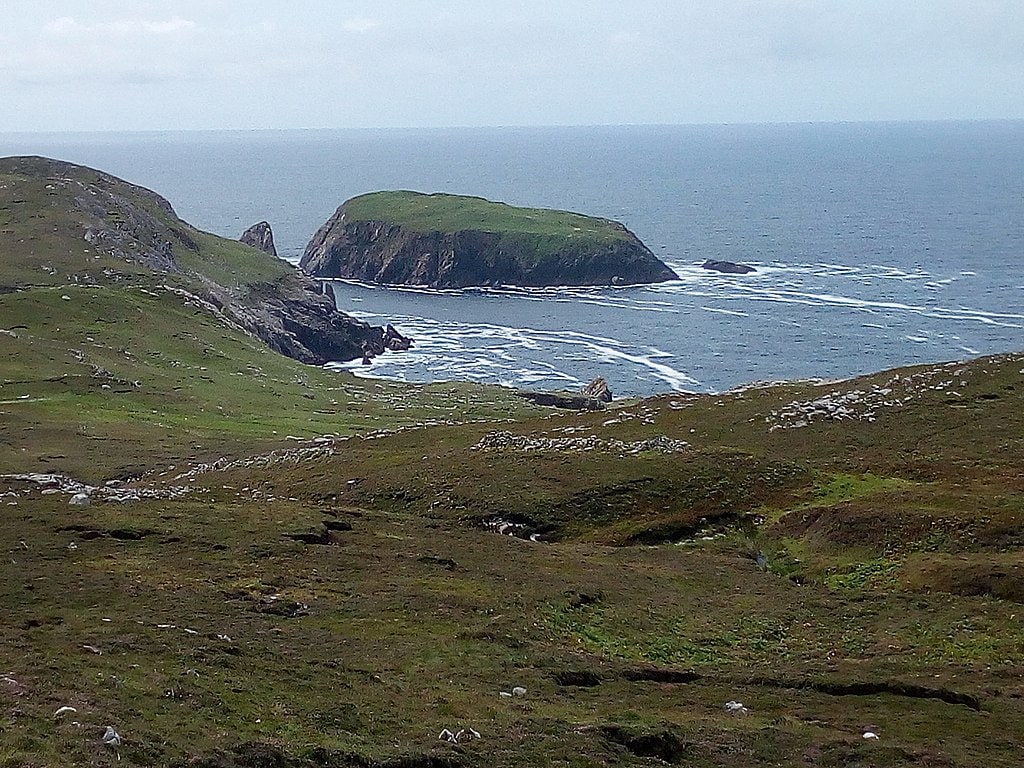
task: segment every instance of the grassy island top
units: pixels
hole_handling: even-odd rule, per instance
[[[438,193],[430,194],[408,191],[382,191],[355,197],[345,203],[346,221],[381,221],[394,222],[411,230],[424,232],[473,230],[506,234],[510,233],[560,237],[585,237],[606,241],[633,239],[625,228],[613,221],[560,210],[518,207],[477,197]]]

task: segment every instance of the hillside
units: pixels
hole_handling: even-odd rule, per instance
[[[311,240],[299,265],[309,273],[321,277],[340,277],[386,284],[419,285],[442,288],[493,285],[544,286],[553,285],[610,285],[661,282],[677,276],[620,223],[563,211],[517,207],[468,196],[392,191],[363,195],[345,202]]]
[[[345,316],[292,266],[242,244],[196,230],[176,217],[170,205],[154,193],[94,170],[41,158],[0,158],[0,464],[9,471],[67,472],[91,482],[143,470],[156,456],[174,459],[255,448],[285,436],[310,437],[325,433],[349,434],[378,427],[452,418],[457,401],[472,415],[519,413],[524,405],[507,393],[487,389],[463,396],[460,386],[406,387],[361,381],[297,362],[315,363],[359,355],[363,339],[379,339],[382,331]]]
[[[337,311],[331,300],[317,293],[316,284],[284,262],[237,242],[200,232],[178,218],[168,202],[153,192],[89,168],[38,157],[0,158],[0,285],[8,289],[72,283],[80,286],[117,284],[127,280],[151,280],[156,274],[176,290],[187,291],[278,352],[311,364],[359,358],[364,343],[377,341],[382,333]]]
[[[251,249],[194,231],[137,187],[104,199],[104,177],[54,176],[42,181],[8,170],[0,181],[0,509],[0,605],[0,766],[172,766],[176,768],[449,768],[618,765],[1008,768],[1021,765],[1024,727],[1024,478],[1024,353],[897,369],[845,381],[754,386],[716,395],[671,394],[584,414],[540,409],[502,389],[469,385],[416,386],[361,380],[278,355],[200,293],[203,280],[273,285],[281,265]],[[82,227],[104,233],[102,250],[85,241]],[[87,218],[94,196],[103,212]]]
[[[69,496],[83,488],[66,479],[6,477],[6,562],[0,585],[8,619],[0,629],[0,662],[8,695],[0,746],[5,765],[43,765],[70,759],[94,765],[325,766],[614,764],[884,766],[1018,766],[1024,714],[1024,630],[1017,619],[1024,597],[1022,355],[887,372],[837,384],[790,384],[711,395],[659,397],[599,414],[556,414],[509,423],[442,424],[390,433],[292,443],[236,460],[155,462],[137,479],[93,489],[91,507],[68,507]],[[108,724],[124,739],[116,751],[99,739]],[[445,729],[464,736],[455,744],[437,736]]]

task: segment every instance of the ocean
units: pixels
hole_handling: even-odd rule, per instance
[[[616,395],[642,396],[671,391],[715,392],[751,382],[801,378],[841,378],[894,366],[957,359],[1024,348],[1024,121],[974,122],[385,130],[43,134],[0,134],[0,155],[40,154],[90,165],[155,190],[169,199],[183,218],[203,229],[233,238],[259,219],[271,221],[281,256],[296,262],[310,237],[344,199],[381,188],[473,194],[514,204],[565,209],[621,220],[680,275],[680,280],[654,286],[440,291],[335,283],[339,308],[375,323],[392,323],[417,341],[411,352],[383,355],[370,366],[345,365],[360,374],[412,381],[467,380],[537,388],[572,389],[603,375]],[[750,275],[724,275],[700,269],[708,258],[748,263],[758,270]]]

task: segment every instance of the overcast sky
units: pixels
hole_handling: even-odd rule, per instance
[[[936,119],[1024,118],[1024,0],[410,0],[3,0],[0,46],[0,131],[553,125]]]

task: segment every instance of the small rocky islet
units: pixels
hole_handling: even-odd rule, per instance
[[[315,277],[352,279],[381,284],[450,288],[507,285],[528,287],[625,285],[655,283],[679,278],[675,272],[653,254],[632,232],[619,222],[565,211],[518,207],[470,196],[386,190],[356,197],[342,204],[309,242],[299,266]]]

